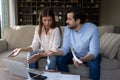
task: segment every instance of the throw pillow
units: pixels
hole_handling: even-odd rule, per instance
[[[118,48],[120,44],[120,34],[110,33],[105,33],[100,39],[100,51],[101,55],[105,56],[103,57],[109,57],[107,58],[113,59],[118,51]]]
[[[116,57],[119,61],[120,59],[120,47],[119,45],[119,49],[116,55]]]

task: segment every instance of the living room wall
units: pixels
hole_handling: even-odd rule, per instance
[[[115,1],[111,0],[101,0],[100,16],[100,25],[120,25],[120,8],[119,10],[120,6],[120,0],[113,0]],[[13,2],[10,2],[11,4],[8,4],[13,6],[9,6],[14,10],[11,11],[12,17],[12,19],[15,19],[11,21],[10,24],[14,25],[15,24],[16,24],[15,16],[12,15],[15,14],[14,11],[15,10],[13,5],[12,4],[15,4],[15,0],[11,1]]]
[[[100,17],[100,25],[120,25],[120,8],[119,10],[120,6],[120,0],[101,0],[101,4]]]
[[[100,25],[120,25],[120,8],[119,10],[120,5],[118,4],[120,4],[120,0],[113,0],[115,1],[111,0],[101,0],[101,4],[100,15]],[[9,21],[11,25],[12,25],[16,24],[15,20],[16,22],[15,17],[15,10],[14,12],[15,9],[13,5],[14,3],[15,5],[15,0],[11,0],[13,1],[9,0],[11,1],[9,4],[9,11],[12,11],[8,13],[10,13],[9,16],[10,17],[12,17],[8,19],[10,20]],[[12,18],[12,20],[10,19]]]

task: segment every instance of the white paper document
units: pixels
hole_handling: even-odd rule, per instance
[[[76,75],[66,74],[62,74],[62,78],[61,76],[62,79],[60,80],[80,80],[80,75]]]
[[[76,61],[81,64],[82,63],[84,63],[79,59],[77,58],[74,52],[72,46],[71,49],[73,57],[75,60]]]
[[[44,74],[42,75],[47,76],[47,79],[45,80],[80,80],[80,75],[76,75],[68,74],[63,74],[59,72],[44,72]]]
[[[59,72],[44,72],[44,74],[42,75],[47,76],[47,79],[45,80],[61,80],[61,73]]]

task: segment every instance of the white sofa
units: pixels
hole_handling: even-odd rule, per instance
[[[101,62],[101,72],[100,79],[103,80],[119,80],[120,78],[120,47],[120,34],[117,34],[113,33],[114,31],[119,32],[118,29],[120,29],[120,27],[116,27],[118,28],[117,31],[115,26],[99,26],[100,37],[100,46]],[[7,56],[9,55],[12,50],[18,47],[25,47],[29,46],[32,42],[33,37],[35,28],[37,26],[30,25],[27,25],[23,26],[19,26],[7,27],[5,31],[4,36],[1,40],[0,38],[0,66],[3,66],[4,68],[4,64],[2,63],[2,59],[4,58],[8,58]],[[83,65],[78,68],[74,67],[74,65],[69,65],[70,71],[70,73],[79,74],[82,76],[88,77],[89,73],[89,68],[87,66]],[[18,61],[24,62],[26,65],[26,58],[27,52],[20,52],[22,53],[17,56],[18,57],[10,58],[11,59]],[[43,69],[45,65],[45,58],[43,58],[43,59],[39,61],[39,69]],[[106,33],[107,32],[109,33]]]

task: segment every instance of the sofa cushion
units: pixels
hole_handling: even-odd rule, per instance
[[[104,70],[109,70],[120,69],[120,64],[119,60],[115,59],[110,59],[105,57],[101,57],[101,69]]]
[[[119,45],[119,49],[116,55],[116,57],[119,61],[120,59],[120,47]]]
[[[21,62],[25,62],[23,63],[27,64],[27,53],[29,52],[21,52],[18,56],[14,57],[9,57],[9,59]],[[0,67],[3,66],[5,66],[3,63],[2,59],[7,58],[8,60],[8,56],[12,50],[8,50],[8,51],[1,52],[0,55]]]
[[[18,26],[10,27],[6,28],[5,32],[4,37],[8,43],[8,49],[13,49],[19,47],[25,47],[29,46],[32,42],[32,41],[34,34],[35,26],[25,25],[27,26]]]
[[[2,39],[0,39],[0,52],[2,52],[6,50],[7,50],[7,44],[6,40]]]
[[[98,27],[100,35],[100,38],[104,33],[108,32],[106,33],[113,33],[115,26],[111,25],[103,25]]]
[[[10,57],[8,58],[8,56],[12,50],[6,50],[8,51],[0,52],[0,67],[4,67],[5,66],[2,60],[4,59],[9,59],[21,62],[23,62],[26,66],[27,68],[27,56],[28,52],[20,52],[20,54],[18,56],[14,57]],[[41,58],[40,60],[39,58],[38,65],[39,69],[38,67],[39,70],[44,70],[45,68],[46,62],[46,58]]]
[[[110,33],[105,33],[100,39],[100,52],[102,55],[103,56],[107,57],[111,59],[113,59],[115,56],[118,50],[118,48],[120,44],[120,34]]]
[[[83,64],[80,65],[80,67],[75,67],[75,65],[74,64],[70,64],[68,65],[70,72],[70,73],[75,74],[81,75],[81,76],[85,77],[89,77],[89,67],[87,65]]]
[[[120,69],[117,69],[113,70],[101,70],[100,76],[100,80],[120,80]]]

